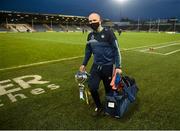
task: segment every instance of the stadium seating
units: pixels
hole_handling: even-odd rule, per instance
[[[60,32],[64,30],[61,28],[60,27],[58,24],[53,24],[52,26],[52,30],[58,32]]]
[[[53,31],[58,32],[64,31],[60,26],[59,24],[54,24],[50,25],[52,24],[47,24],[47,26],[46,26],[49,31]],[[52,25],[52,29],[51,27]]]
[[[59,24],[60,28],[64,31],[68,31],[67,27],[61,24]]]
[[[76,31],[82,31],[82,27],[81,29],[80,27],[76,25],[72,25],[72,26],[75,30]]]
[[[48,30],[41,24],[34,24],[33,27],[37,32],[46,32]]]
[[[67,27],[68,31],[73,32],[77,31],[76,30],[76,28],[72,25],[67,25]]]
[[[62,30],[68,32],[73,32],[77,31],[77,28],[73,25],[63,25],[61,24],[59,25]]]
[[[93,30],[89,27],[90,26],[85,25],[81,26],[82,30],[84,27],[84,30],[89,31]]]
[[[91,31],[91,29],[88,25],[88,21],[87,17],[71,16],[46,14],[39,14],[27,13],[29,14],[17,12],[12,12],[0,11],[0,31],[21,32],[39,32],[54,31],[59,32],[63,31],[68,32],[77,32],[82,31],[87,32]],[[137,20],[139,21],[135,20],[123,19],[125,20],[121,20],[121,22],[113,22],[109,20],[103,20],[103,26],[107,27],[111,27],[113,30],[117,30],[121,29],[124,31],[149,31],[158,32],[156,31],[180,32],[180,21],[178,20],[174,21],[174,19],[148,20]],[[21,16],[20,18],[18,17]],[[31,18],[33,17],[34,19]]]
[[[24,25],[29,31],[30,32],[35,32],[35,31],[31,26],[30,24],[26,24]]]
[[[43,24],[43,25],[46,29],[48,31],[52,31],[52,28],[47,24]]]
[[[6,30],[10,29],[9,30],[9,31],[18,32],[34,32],[35,30],[28,24],[7,24],[5,25],[7,29]]]
[[[15,32],[19,32],[16,30],[16,26],[13,26],[16,24],[6,24],[7,29],[9,29],[9,31]]]
[[[18,32],[27,32],[27,28],[23,25],[19,24],[17,24],[15,25]]]
[[[1,26],[0,24],[0,32],[7,32],[9,30],[5,27],[6,26],[2,24]]]

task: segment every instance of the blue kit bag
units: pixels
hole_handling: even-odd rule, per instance
[[[120,91],[116,90],[112,90],[109,94],[106,95],[105,100],[105,114],[110,115],[117,118],[121,118],[128,109],[129,105],[135,101],[138,88],[134,79],[127,76],[123,76],[120,80],[119,77],[119,75],[116,76],[118,77],[115,81],[116,85],[118,83],[117,80],[119,80],[119,84],[123,85],[122,86],[122,90]]]

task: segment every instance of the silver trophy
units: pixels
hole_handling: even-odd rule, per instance
[[[88,97],[88,92],[89,94],[88,90],[85,89],[85,85],[84,84],[88,78],[88,76],[87,72],[77,72],[75,75],[75,80],[78,84],[80,94],[79,95],[81,100],[86,100],[86,103],[89,104]],[[85,93],[85,97],[84,99],[84,95]]]

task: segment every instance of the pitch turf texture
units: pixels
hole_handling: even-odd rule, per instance
[[[87,34],[77,33],[72,33],[0,33],[0,77],[1,85],[13,84],[13,86],[6,87],[6,90],[20,88],[20,91],[13,92],[10,94],[24,94],[25,98],[17,97],[17,102],[12,102],[6,94],[0,96],[0,129],[180,129],[180,59],[180,34],[150,33],[142,33],[124,32],[120,37],[117,35],[121,47],[123,70],[124,73],[135,78],[140,89],[136,101],[130,108],[123,118],[117,119],[108,116],[94,117],[92,115],[94,108],[93,103],[89,106],[79,100],[79,91],[77,85],[74,80],[74,75],[77,71],[82,61],[82,57],[69,60],[61,60],[63,58],[68,58],[81,56],[84,54],[84,50]],[[47,84],[31,84],[30,88],[24,89],[14,82],[13,78],[29,75],[37,75],[42,76],[42,80],[49,81],[51,82]],[[38,88],[43,89],[42,94],[36,95],[31,94],[32,90]],[[55,84],[60,86],[59,88],[52,90],[46,87],[50,84]],[[104,90],[101,82],[100,90],[102,102],[104,99]],[[30,65],[28,64],[43,62],[45,61],[51,61],[40,64]],[[87,70],[89,71],[92,61],[92,57]],[[2,84],[2,80],[8,80],[10,81]],[[57,61],[52,62],[52,60],[60,60]],[[25,81],[28,81],[26,77]]]

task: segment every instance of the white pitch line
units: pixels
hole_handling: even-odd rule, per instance
[[[163,53],[153,52],[141,51],[139,51],[139,52],[152,54],[155,54],[158,55],[156,54],[161,55],[165,55]]]
[[[57,62],[68,60],[71,60],[83,57],[84,56],[79,56],[75,57],[65,58],[54,60],[46,61],[34,63],[25,65],[15,66],[15,67],[1,68],[0,71],[2,71],[16,69],[28,67],[40,65],[45,64]],[[173,41],[169,42],[162,43],[156,44],[152,44],[147,46],[143,46],[132,48],[120,50],[122,51],[126,51],[142,48],[149,47],[159,45],[171,43],[175,42],[179,42],[177,41]]]
[[[155,47],[152,49],[158,49],[167,47],[175,45],[179,45],[180,43],[175,43],[166,45]],[[150,49],[143,49],[145,50],[141,50],[139,51],[144,51],[142,52],[147,51]]]
[[[170,55],[180,51],[180,49],[176,50],[163,54],[166,55]]]
[[[82,57],[84,56],[79,56],[75,57],[64,58],[60,59],[54,60],[39,62],[30,64],[17,66],[14,67],[2,68],[0,70],[1,71],[9,70],[22,68],[34,66],[46,64],[57,62],[69,60],[77,59]]]
[[[161,45],[166,44],[176,43],[180,42],[180,40],[176,41],[174,41],[166,42],[157,44],[153,43],[155,44],[151,44],[146,46],[141,46],[132,48],[124,49],[123,51],[135,50],[136,49],[149,47]]]

